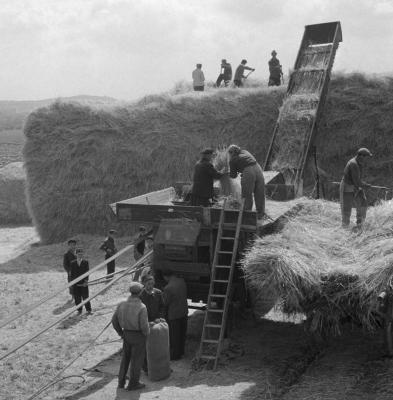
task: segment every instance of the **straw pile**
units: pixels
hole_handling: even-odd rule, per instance
[[[379,323],[377,296],[386,286],[393,273],[393,253],[391,244],[393,235],[393,202],[387,202],[370,209],[364,229],[361,234],[343,230],[341,226],[339,206],[333,203],[322,201],[305,200],[297,215],[288,221],[281,232],[258,239],[245,255],[243,265],[249,285],[262,294],[267,289],[282,299],[282,311],[289,314],[299,312],[304,313],[308,319],[308,326],[311,331],[323,334],[340,334],[342,324],[349,320],[372,331]]]
[[[36,111],[29,116],[25,126],[26,140],[24,154],[27,177],[28,200],[33,214],[34,222],[43,242],[57,242],[77,233],[105,233],[106,229],[115,224],[108,205],[113,202],[170,186],[177,181],[190,181],[195,163],[204,147],[219,147],[233,142],[252,150],[258,160],[262,162],[265,156],[283,94],[283,89],[226,89],[202,93],[190,93],[171,96],[154,96],[139,103],[110,110],[98,110],[75,104],[59,103]],[[121,229],[130,229],[128,225]]]
[[[11,224],[30,224],[31,220],[26,206],[25,185],[25,174],[22,162],[13,162],[15,163],[10,163],[0,169],[0,225]]]

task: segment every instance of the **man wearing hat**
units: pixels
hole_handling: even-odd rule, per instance
[[[104,251],[105,253],[105,260],[113,256],[117,251],[115,244],[114,237],[116,233],[115,229],[110,229],[107,237],[104,241],[100,247],[100,249]],[[114,274],[115,270],[115,260],[113,260],[107,263],[107,275],[110,275],[107,279],[107,280],[111,280],[114,276],[109,274]]]
[[[197,206],[210,207],[210,200],[213,196],[213,186],[214,180],[220,179],[223,175],[223,173],[221,173],[215,169],[212,163],[212,159],[214,155],[214,150],[210,148],[206,148],[201,153],[201,158],[196,164],[194,168],[193,183],[191,194],[191,206]]]
[[[204,74],[202,70],[202,64],[196,64],[196,68],[192,73],[193,85],[194,91],[204,91],[205,79]]]
[[[268,86],[280,86],[281,82],[281,76],[283,75],[282,71],[282,67],[279,60],[276,57],[277,53],[274,49],[271,54],[272,56],[268,63],[269,67],[269,72],[270,74],[269,79]]]
[[[344,173],[340,185],[340,202],[342,218],[342,226],[345,228],[349,227],[352,207],[356,207],[356,222],[358,227],[361,227],[365,220],[367,211],[367,201],[364,189],[370,187],[371,185],[362,181],[363,168],[368,158],[372,156],[371,152],[366,148],[360,148],[357,152],[356,156],[349,160],[344,169]]]
[[[261,167],[252,154],[236,145],[233,144],[228,147],[230,174],[230,178],[236,178],[239,173],[241,174],[241,180],[242,198],[244,198],[244,210],[252,210],[253,202],[253,195],[255,202],[255,206],[257,213],[258,219],[264,218],[265,210],[265,185],[263,172]]]
[[[239,87],[243,86],[242,79],[245,79],[244,72],[246,70],[255,71],[255,69],[250,67],[246,66],[247,62],[247,60],[243,59],[240,64],[237,68],[235,72],[234,81],[235,86]]]
[[[222,81],[224,81],[225,88],[226,87],[227,87],[232,78],[232,68],[230,63],[228,63],[226,59],[222,59],[221,64],[221,70],[216,82],[216,86],[218,89],[221,85]]]
[[[131,282],[130,289],[131,296],[125,301],[119,304],[112,318],[112,325],[116,331],[123,340],[123,353],[119,371],[118,384],[118,388],[124,388],[127,372],[130,366],[130,380],[126,390],[135,390],[142,389],[146,386],[139,381],[141,370],[145,357],[146,339],[150,331],[146,306],[141,302],[140,295],[143,289],[143,285],[138,282]]]

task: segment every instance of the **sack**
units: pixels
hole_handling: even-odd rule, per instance
[[[146,350],[147,348],[147,355],[148,375],[150,380],[155,381],[162,380],[168,378],[171,372],[170,363],[169,338],[169,330],[167,322],[160,322],[150,327],[150,333],[147,339]]]

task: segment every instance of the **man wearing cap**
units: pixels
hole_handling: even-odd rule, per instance
[[[232,78],[232,68],[230,63],[228,63],[226,59],[222,59],[221,64],[221,70],[216,82],[216,86],[218,89],[221,85],[222,81],[224,81],[225,88],[226,87],[227,87]]]
[[[196,164],[194,168],[193,183],[191,194],[191,206],[197,206],[210,207],[210,200],[213,196],[213,186],[214,180],[220,179],[224,174],[217,171],[214,167],[212,163],[212,159],[214,155],[214,149],[208,148],[201,152],[201,158]]]
[[[75,251],[76,245],[76,240],[74,239],[69,239],[67,245],[68,243],[68,250],[63,256],[63,265],[65,272],[66,270],[68,282],[72,281],[71,280],[71,262],[76,259]],[[72,287],[73,286],[69,287],[69,292],[72,297],[71,301],[72,300],[74,299],[73,291]]]
[[[146,306],[141,302],[140,295],[143,289],[143,285],[138,282],[131,282],[130,289],[131,296],[125,301],[119,304],[112,318],[112,325],[116,331],[123,340],[123,353],[119,371],[118,384],[118,388],[124,388],[127,372],[130,365],[130,380],[126,390],[135,390],[142,389],[146,386],[139,381],[141,370],[145,357],[146,339],[150,331]]]
[[[164,270],[162,273],[164,279],[167,283],[163,291],[163,297],[166,310],[166,319],[168,323],[169,330],[170,352],[170,360],[179,360],[184,355],[187,329],[188,317],[187,288],[184,279],[175,275],[172,270]]]
[[[235,72],[234,81],[235,86],[239,87],[243,86],[242,78],[243,79],[245,79],[244,72],[246,70],[255,71],[255,69],[250,67],[246,66],[247,62],[247,60],[243,59],[240,64],[237,68]]]
[[[100,247],[100,249],[104,251],[105,253],[105,260],[113,256],[117,251],[115,244],[114,237],[114,236],[116,232],[113,228],[108,232],[108,236],[104,241]],[[115,260],[113,260],[107,263],[107,275],[108,275],[110,276],[106,279],[110,281],[113,277],[114,276],[109,274],[114,274],[115,270]]]
[[[204,74],[201,68],[202,68],[202,64],[196,64],[196,68],[192,73],[193,85],[194,91],[204,91],[205,79]]]
[[[253,195],[255,202],[255,206],[258,218],[262,218],[265,213],[265,185],[263,173],[261,167],[254,157],[247,151],[236,145],[231,145],[228,147],[230,174],[230,178],[236,178],[239,173],[241,174],[241,180],[242,196],[244,199],[244,210],[252,210],[253,202]]]
[[[269,77],[268,86],[280,86],[281,82],[281,76],[283,75],[282,71],[282,67],[279,60],[276,57],[277,53],[274,49],[271,54],[272,56],[268,63],[270,76]]]
[[[75,251],[76,259],[71,262],[70,267],[70,279],[71,281],[78,278],[84,274],[89,271],[89,264],[87,260],[83,256],[83,249],[78,247]],[[73,294],[76,307],[83,301],[89,298],[89,293],[88,282],[89,276],[87,276],[81,280],[73,285]],[[92,310],[90,300],[85,305],[86,310],[87,314],[91,314]],[[78,307],[78,315],[82,314],[82,307]]]
[[[372,156],[371,152],[366,148],[360,148],[357,152],[356,156],[349,160],[344,169],[344,173],[340,185],[340,202],[342,218],[342,226],[345,228],[349,227],[352,208],[354,206],[356,209],[356,222],[359,229],[365,221],[367,210],[367,201],[364,189],[370,187],[371,185],[362,181],[362,176],[363,168],[368,158]]]

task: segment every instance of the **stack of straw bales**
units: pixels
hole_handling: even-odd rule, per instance
[[[60,103],[36,111],[29,116],[25,126],[26,143],[24,149],[25,164],[27,175],[28,198],[35,225],[44,243],[63,240],[76,233],[102,233],[114,223],[108,204],[120,200],[170,186],[175,182],[191,180],[193,169],[202,148],[207,146],[216,147],[229,144],[233,142],[252,150],[259,162],[264,159],[283,94],[283,89],[250,89],[246,90],[227,89],[203,93],[191,93],[173,96],[153,97],[137,104],[111,110],[96,110],[83,106]]]
[[[363,233],[353,233],[341,228],[340,212],[338,204],[322,201],[304,200],[303,205],[298,214],[288,221],[281,232],[258,239],[246,254],[243,263],[249,285],[259,292],[270,291],[282,299],[283,311],[289,314],[299,312],[306,314],[310,330],[325,334],[339,334],[343,323],[349,320],[369,330],[374,329],[378,324],[379,318],[377,296],[386,286],[393,273],[392,229],[393,223],[393,202],[386,202],[370,210]]]
[[[0,225],[11,224],[30,224],[31,220],[26,206],[25,185],[25,181],[26,177],[22,162],[13,162],[15,163],[10,163],[0,169]]]

